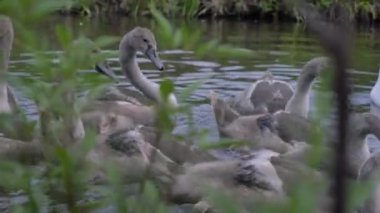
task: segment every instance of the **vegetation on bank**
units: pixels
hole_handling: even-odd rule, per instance
[[[185,0],[93,0],[78,0],[66,4],[64,8],[59,11],[64,14],[78,14],[91,16],[105,14],[119,14],[131,16],[147,15],[151,15],[148,4],[155,3],[158,10],[162,12],[165,16],[194,18],[211,17],[231,17],[248,18],[256,20],[260,19],[277,20],[294,20],[301,21],[303,18],[297,10],[296,4],[298,4],[297,0],[290,1],[280,0]],[[378,14],[380,10],[380,3],[374,0],[355,0],[351,1],[333,0],[309,0],[307,2],[315,6],[321,12],[331,19],[341,15],[342,11],[347,11],[352,19],[364,22],[380,21]]]

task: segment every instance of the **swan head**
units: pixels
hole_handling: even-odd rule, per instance
[[[323,70],[327,68],[331,63],[331,59],[327,57],[316,57],[307,62],[304,66],[304,68],[303,70],[309,74],[311,78],[315,78],[320,75],[321,70]]]
[[[239,114],[224,102],[224,100],[220,99],[218,95],[215,91],[211,90],[209,95],[210,99],[210,104],[214,113],[215,118],[217,123],[219,127],[222,127],[232,122],[239,117]]]
[[[116,82],[118,83],[120,81],[117,78],[116,74],[114,72],[106,61],[100,61],[102,62],[97,62],[95,65],[95,70],[99,73],[104,75],[110,78]]]
[[[156,67],[156,68],[160,70],[164,70],[164,67],[157,53],[157,44],[155,38],[153,34],[149,29],[141,27],[135,27],[135,28],[126,34],[121,42],[120,46],[120,50],[121,52],[125,51],[129,48],[131,48],[135,50],[136,51],[142,52],[147,58],[149,58]]]

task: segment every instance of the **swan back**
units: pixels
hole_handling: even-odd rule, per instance
[[[282,111],[277,111],[273,116],[275,120],[275,128],[280,138],[286,142],[290,143],[290,142],[294,140],[297,141],[302,141],[306,142],[310,140],[311,133],[313,129],[312,122],[304,117],[292,114]]]
[[[219,128],[223,127],[229,124],[239,117],[239,115],[236,111],[229,107],[229,105],[219,98],[217,93],[214,91],[210,91],[210,103],[214,113],[215,118]]]
[[[273,113],[279,110],[285,109],[286,104],[293,94],[293,88],[287,82],[275,80],[261,80],[255,84],[256,86],[250,98],[250,99],[254,106],[259,107],[265,104],[269,113]]]
[[[360,170],[359,175],[359,180],[363,182],[364,181],[374,181],[374,187],[372,193],[370,197],[365,203],[363,207],[361,208],[361,212],[372,213],[380,212],[380,158],[380,153],[375,153],[364,163]]]
[[[305,165],[304,163],[289,159],[280,155],[281,156],[275,156],[270,159],[271,164],[273,165],[279,177],[283,184],[283,188],[286,193],[291,193],[298,185],[300,180],[304,179],[313,180],[318,180],[322,177],[321,173]]]
[[[377,137],[380,137],[380,119],[374,115],[370,113],[360,113],[362,114],[356,113],[358,114],[351,114],[350,117],[348,128],[347,146],[348,174],[351,177],[356,178],[358,177],[359,169],[362,167],[363,163],[367,161],[370,157],[370,153],[366,139],[367,134],[373,134]]]
[[[219,190],[219,192],[226,192],[231,193],[241,201],[246,197],[249,198],[249,203],[252,204],[256,198],[264,198],[267,196],[272,198],[282,198],[283,194],[282,183],[270,161],[270,157],[278,155],[277,153],[272,152],[263,154],[243,156],[244,159],[224,161],[213,161],[200,163],[186,168],[184,173],[176,176],[171,188],[170,196],[177,202],[195,202],[202,198],[204,195],[203,191],[204,187],[211,187]]]
[[[235,173],[234,179],[239,183],[250,187],[255,186],[262,189],[266,190],[273,191],[282,195],[283,193],[283,183],[276,171],[276,170],[270,161],[271,157],[275,157],[279,156],[279,154],[270,150],[264,150],[260,150],[247,156],[243,156],[238,169]]]
[[[290,98],[293,94],[293,89],[291,85],[286,82],[274,79],[272,73],[268,71],[250,86],[237,96],[228,102],[234,110],[235,109],[240,115],[250,115],[266,113],[273,113],[279,110],[284,109],[286,104]]]
[[[379,71],[378,78],[376,83],[372,89],[370,93],[370,98],[371,100],[376,106],[380,108],[380,69]]]

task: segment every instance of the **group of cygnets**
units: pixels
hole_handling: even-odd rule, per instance
[[[210,101],[221,136],[244,142],[245,146],[232,148],[236,155],[230,159],[218,159],[207,151],[178,142],[174,138],[158,137],[158,132],[155,127],[156,113],[155,107],[146,105],[115,88],[110,88],[104,95],[84,109],[79,119],[74,121],[75,142],[80,143],[84,136],[86,128],[94,128],[98,135],[96,145],[85,158],[94,167],[94,174],[89,183],[100,184],[107,180],[105,172],[109,165],[116,166],[127,182],[139,181],[147,175],[156,184],[167,201],[178,203],[196,203],[194,209],[201,212],[216,211],[212,203],[211,194],[217,190],[224,193],[244,207],[246,212],[254,212],[256,203],[263,202],[280,204],[287,201],[289,195],[297,186],[300,181],[307,180],[320,184],[327,179],[333,167],[334,128],[316,126],[308,117],[309,109],[310,90],[314,81],[331,63],[328,57],[318,57],[312,59],[305,64],[294,89],[288,82],[276,80],[269,71],[239,95],[232,99],[226,101],[219,98],[217,92],[211,91]],[[124,35],[119,46],[119,58],[122,70],[131,83],[149,99],[159,106],[166,102],[173,110],[179,106],[175,94],[170,94],[166,101],[161,97],[160,86],[145,77],[140,69],[136,59],[137,52],[142,52],[161,71],[164,67],[158,56],[155,37],[148,28],[137,27]],[[370,153],[366,140],[367,134],[373,134],[380,140],[380,118],[370,113],[351,113],[348,122],[347,153],[347,179],[364,182],[378,180],[380,155]],[[13,115],[18,112],[17,99],[5,79],[14,37],[12,23],[9,17],[0,16],[0,48],[1,52],[0,71],[0,113]],[[0,153],[10,152],[6,156],[13,159],[10,153],[16,149],[24,149],[23,154],[33,150],[38,154],[44,149],[37,139],[32,139],[32,143],[9,139],[5,137],[0,137]],[[379,185],[366,202],[357,208],[362,212],[380,212],[380,180]],[[318,192],[316,212],[328,212],[332,204],[329,191],[325,189]],[[370,94],[371,101],[380,107],[380,81],[379,79]],[[320,161],[312,165],[308,163],[316,151],[322,156]],[[99,66],[97,71],[110,75],[111,71],[106,66]],[[317,138],[317,131],[323,132],[323,138]]]

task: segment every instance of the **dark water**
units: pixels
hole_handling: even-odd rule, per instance
[[[192,51],[166,48],[157,37],[161,58],[166,66],[166,72],[156,71],[147,59],[139,57],[140,65],[147,76],[154,81],[160,81],[161,77],[166,76],[174,81],[177,93],[190,84],[201,80],[205,83],[185,102],[193,102],[196,123],[201,127],[206,127],[212,130],[211,138],[215,138],[217,134],[208,99],[209,90],[215,90],[225,98],[233,95],[247,87],[269,69],[276,78],[294,83],[298,76],[304,63],[314,57],[324,55],[317,41],[312,35],[305,32],[302,24],[259,24],[250,22],[234,21],[214,21],[197,20],[193,21],[173,21],[177,27],[186,27],[191,30],[201,30],[204,40],[218,39],[226,43],[256,51],[252,58],[238,59],[232,58],[225,60],[218,60],[211,54],[204,58],[197,57]],[[352,59],[352,81],[354,85],[354,91],[352,101],[357,110],[368,111],[370,102],[369,92],[377,77],[377,72],[380,62],[380,29],[363,27],[358,29],[355,35],[356,39],[355,49]],[[46,43],[50,50],[46,53],[51,55],[54,61],[61,52],[57,40],[54,36],[55,25],[60,22],[74,31],[76,35],[84,35],[93,39],[103,35],[121,36],[136,26],[143,26],[152,29],[154,33],[160,31],[151,19],[133,20],[129,18],[80,19],[74,18],[58,18],[54,17],[39,27],[38,32],[42,35],[47,36]],[[28,70],[28,66],[33,62],[33,58],[17,41],[17,30],[16,39],[12,56],[12,63],[10,69],[10,75],[15,78],[37,78],[38,76]],[[117,55],[118,43],[103,49],[115,56],[108,59],[111,63],[114,69],[121,76]],[[22,104],[32,118],[36,118],[35,106],[28,99],[22,98]],[[94,70],[83,70],[81,77],[95,75]],[[127,87],[131,86],[126,79],[121,85]],[[311,97],[312,107],[315,102],[314,92]],[[313,89],[320,87],[318,79]],[[84,88],[91,89],[89,85],[84,85]],[[183,131],[181,124],[178,131]],[[23,93],[18,95],[23,98]]]

